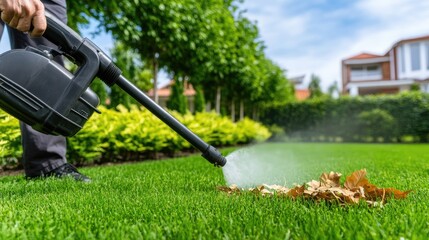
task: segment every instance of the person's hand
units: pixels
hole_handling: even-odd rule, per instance
[[[1,19],[7,24],[11,27],[24,32],[29,32],[31,29],[30,35],[33,37],[40,37],[44,32],[47,26],[44,7],[40,0],[0,0]]]

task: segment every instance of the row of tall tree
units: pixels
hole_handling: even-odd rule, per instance
[[[150,0],[116,1],[107,0],[102,3],[80,0],[68,2],[69,14],[69,25],[76,29],[89,23],[92,18],[98,21],[100,31],[110,32],[117,43],[112,55],[123,70],[127,77],[134,80],[136,84],[147,79],[147,74],[143,76],[131,66],[143,62],[146,68],[151,69],[152,88],[156,89],[159,69],[164,69],[175,80],[176,88],[183,89],[184,81],[189,81],[202,95],[196,97],[211,106],[219,113],[230,114],[233,119],[238,115],[241,119],[245,114],[257,117],[260,108],[269,105],[284,103],[294,97],[293,87],[287,79],[284,70],[267,58],[264,52],[264,44],[259,38],[259,32],[256,24],[245,17],[241,7],[241,1],[233,0]],[[201,110],[205,104],[197,104],[197,110]],[[158,101],[156,90],[153,98]],[[175,110],[183,111],[179,106]],[[127,53],[125,57],[120,53]]]

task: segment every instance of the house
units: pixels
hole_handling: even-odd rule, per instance
[[[295,96],[296,100],[301,101],[308,99],[310,96],[310,91],[307,89],[295,89]]]
[[[299,101],[301,101],[309,98],[310,94],[310,91],[306,88],[300,87],[303,85],[304,81],[305,75],[300,75],[302,76],[298,76],[290,78],[289,77],[289,81],[294,85],[295,93],[295,98]]]
[[[169,83],[162,87],[158,89],[158,103],[161,107],[166,108],[167,102],[171,94],[171,90],[173,83],[174,85],[174,80],[170,80]],[[186,96],[188,105],[188,109],[192,112],[194,112],[195,108],[194,100],[195,98],[196,92],[193,87],[189,82],[185,82],[184,85],[184,95]],[[154,97],[154,92],[152,88],[148,93],[148,96],[153,99]]]
[[[418,85],[423,92],[429,92],[429,35],[420,37],[406,39],[396,42],[384,55],[380,55],[368,53],[362,53],[343,60],[342,61],[342,84],[343,94],[348,94],[352,96],[374,94],[392,94],[408,90],[414,85]]]

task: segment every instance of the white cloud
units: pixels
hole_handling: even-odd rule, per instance
[[[249,10],[249,11],[246,15],[249,19],[257,21],[258,26],[261,34],[266,41],[274,42],[268,47],[278,48],[291,38],[304,38],[307,31],[306,27],[310,24],[307,22],[311,19],[306,14],[300,15],[292,15],[286,14],[282,6],[286,3],[283,1],[274,1],[269,4],[262,4],[258,1],[245,1],[249,3],[249,6],[245,5]],[[289,45],[293,43],[293,41],[289,41]]]
[[[268,4],[258,0],[247,0],[245,6],[249,10],[247,17],[257,20],[261,35],[267,46],[267,55],[284,68],[288,70],[288,76],[294,76],[306,74],[308,78],[312,72],[322,78],[322,85],[325,89],[335,80],[341,83],[341,60],[363,52],[371,52],[377,54],[385,54],[394,43],[402,39],[429,34],[429,26],[425,20],[429,14],[429,1],[411,0],[360,0],[348,5],[338,8],[332,6],[328,8],[312,8],[324,1],[312,0],[306,9],[301,9],[297,12],[290,12],[299,0],[283,1],[272,1]],[[325,4],[336,4],[332,1],[325,1]]]
[[[359,0],[356,5],[357,10],[363,11],[366,15],[370,15],[376,18],[385,20],[390,21],[404,17],[407,15],[415,13],[420,13],[423,8],[427,8],[429,5],[429,1],[413,0]]]

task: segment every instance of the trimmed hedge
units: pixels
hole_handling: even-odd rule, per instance
[[[119,105],[117,111],[100,107],[102,114],[94,114],[79,133],[68,139],[68,158],[71,163],[79,164],[122,161],[126,160],[136,160],[149,157],[157,157],[158,153],[173,155],[178,152],[195,150],[190,144],[147,110],[134,106],[129,110]],[[251,143],[251,142],[267,140],[271,134],[267,128],[260,124],[248,119],[234,123],[226,117],[219,116],[213,112],[181,115],[175,112],[172,114],[180,121],[209,144],[217,147]],[[18,120],[0,110],[0,151],[0,166],[16,163],[22,153]]]
[[[1,110],[0,111],[0,136],[1,134],[0,141],[0,166],[5,166],[14,165],[18,162],[17,158],[22,155],[21,141],[20,134],[19,124],[18,120]]]
[[[408,92],[403,94],[359,97],[342,97],[338,99],[323,98],[306,100],[302,102],[292,102],[282,106],[278,106],[267,109],[262,115],[262,122],[269,125],[276,125],[282,127],[289,137],[307,141],[324,141],[369,142],[401,142],[405,141],[422,142],[429,142],[429,95],[418,92]]]

